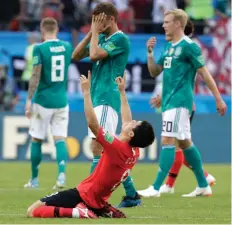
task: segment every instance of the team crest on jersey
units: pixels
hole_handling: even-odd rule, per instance
[[[105,132],[104,135],[104,137],[105,141],[106,141],[111,144],[112,144],[113,140],[114,140],[114,136],[112,136],[109,132]]]
[[[174,48],[171,48],[169,51],[169,55],[172,55],[174,52]]]
[[[110,42],[105,45],[105,49],[109,51],[112,51],[117,47],[113,44],[115,43]]]
[[[176,55],[174,56],[179,56],[181,54],[182,50],[183,49],[179,46],[180,47],[177,47],[174,54]]]

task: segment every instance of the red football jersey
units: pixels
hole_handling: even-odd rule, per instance
[[[105,207],[105,203],[111,195],[114,190],[129,176],[131,170],[135,164],[139,156],[139,148],[133,148],[127,143],[120,141],[117,137],[112,135],[100,128],[98,135],[97,140],[103,147],[103,153],[98,164],[92,174],[86,179],[80,183],[77,187],[81,197],[85,202],[89,206],[97,209]]]

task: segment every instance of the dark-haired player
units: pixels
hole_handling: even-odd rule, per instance
[[[95,114],[90,95],[90,83],[91,75],[89,71],[87,79],[83,74],[80,79],[84,100],[84,108],[87,121],[89,127],[95,136],[97,141],[103,146],[103,153],[97,166],[91,175],[79,184],[76,188],[60,192],[47,196],[36,202],[28,208],[27,216],[32,217],[44,217],[42,218],[61,217],[88,218],[97,218],[97,216],[115,218],[125,218],[126,216],[121,212],[107,203],[107,201],[112,193],[128,176],[131,170],[135,164],[139,156],[139,147],[143,148],[153,143],[155,137],[152,125],[145,121],[138,121],[132,120],[132,116],[125,92],[125,76],[116,78],[116,82],[120,93],[121,103],[122,126],[120,135],[117,137],[105,130],[100,125]]]
[[[165,13],[163,27],[165,31],[165,35],[168,42],[158,62],[155,62],[153,56],[153,50],[156,40],[148,46],[148,66],[151,76],[156,77],[163,71],[162,106],[162,118],[163,122],[162,137],[162,150],[159,159],[159,170],[153,185],[146,189],[138,192],[141,196],[148,197],[160,197],[160,188],[172,166],[175,158],[176,142],[183,151],[186,160],[194,172],[198,185],[197,189],[184,197],[208,196],[213,193],[204,175],[200,153],[197,148],[193,143],[191,138],[190,123],[190,116],[192,111],[193,101],[193,92],[196,75],[199,72],[214,96],[216,101],[217,110],[220,116],[225,114],[227,107],[223,100],[211,75],[204,64],[204,59],[201,53],[199,46],[183,33],[188,20],[188,15],[182,10],[176,9]]]

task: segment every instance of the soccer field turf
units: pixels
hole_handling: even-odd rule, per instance
[[[45,195],[53,192],[51,187],[55,184],[56,168],[56,163],[42,163],[40,174],[40,186],[38,189],[26,190],[22,188],[25,182],[28,182],[30,163],[0,163],[1,176],[0,189],[0,223],[17,224],[39,224],[37,223],[45,224],[64,223],[68,224],[75,223],[84,223],[88,224],[99,223],[126,223],[148,223],[153,224],[157,223],[170,224],[192,224],[196,223],[207,224],[231,223],[230,186],[230,165],[205,165],[205,168],[216,177],[217,183],[213,188],[213,196],[209,197],[187,198],[182,198],[180,194],[191,192],[194,188],[196,184],[195,179],[191,171],[185,168],[183,168],[177,182],[175,194],[163,195],[159,198],[143,199],[143,205],[137,208],[123,209],[128,217],[127,219],[110,219],[88,220],[68,219],[42,219],[26,218],[25,213],[28,206],[32,203]],[[138,189],[142,189],[146,188],[152,183],[157,171],[157,165],[149,164],[138,164],[132,172],[135,184]],[[89,163],[69,163],[67,170],[67,180],[68,188],[72,188],[88,175],[90,167]],[[124,192],[123,188],[119,187],[117,191],[111,196],[110,203],[115,204],[119,203]]]

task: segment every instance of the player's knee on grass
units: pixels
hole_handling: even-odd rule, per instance
[[[27,210],[27,217],[33,217],[33,212],[35,209],[45,205],[45,203],[40,201],[39,199],[38,201],[37,201],[30,206],[29,207]]]
[[[103,149],[102,145],[97,142],[96,139],[92,139],[91,147],[93,154],[93,156],[101,156]]]
[[[43,140],[41,139],[39,139],[32,137],[32,141],[35,142],[41,143]]]
[[[192,141],[189,139],[185,139],[187,140],[178,140],[178,144],[181,149],[183,149],[183,150],[188,148],[192,146]]]
[[[164,145],[171,145],[176,146],[176,138],[172,137],[168,137],[162,136],[162,142],[161,140],[163,146]]]

